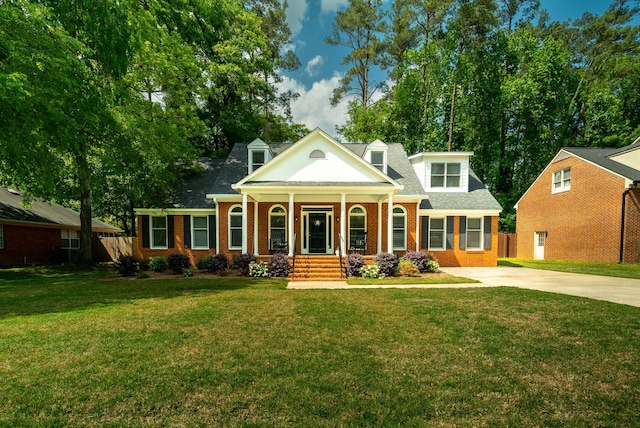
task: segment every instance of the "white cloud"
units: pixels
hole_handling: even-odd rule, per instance
[[[334,137],[338,137],[336,126],[342,126],[347,122],[348,100],[343,100],[335,107],[331,106],[330,99],[332,95],[333,89],[339,86],[340,75],[336,74],[331,79],[324,79],[314,82],[311,88],[308,91],[301,83],[287,77],[279,84],[280,91],[284,91],[291,90],[300,94],[299,98],[291,104],[292,111],[294,122],[303,124],[311,130],[319,127]]]
[[[309,61],[305,69],[306,73],[310,76],[314,76],[317,72],[316,68],[324,63],[324,58],[320,55],[316,55],[315,57],[310,60]]]
[[[324,14],[329,14],[334,13],[340,8],[348,5],[348,0],[321,0],[321,12]]]
[[[286,12],[286,22],[289,26],[292,33],[292,38],[295,38],[299,34],[302,29],[303,23],[307,18],[305,17],[308,7],[307,0],[296,0],[288,2]]]

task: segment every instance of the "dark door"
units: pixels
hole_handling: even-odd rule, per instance
[[[309,213],[308,217],[309,221],[309,253],[326,253],[326,249],[327,245],[326,240],[326,213]]]

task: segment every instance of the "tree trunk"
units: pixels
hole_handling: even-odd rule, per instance
[[[454,124],[455,112],[456,95],[457,91],[457,86],[454,79],[453,84],[453,89],[451,99],[451,103],[449,123],[448,149],[448,151],[452,151],[452,140]]]
[[[81,229],[79,262],[83,264],[90,264],[92,261],[92,241],[91,237],[92,233],[91,229],[92,217],[92,202],[90,176],[90,169],[85,149],[85,144],[81,142],[80,153],[76,158],[77,163],[80,192],[80,217]]]

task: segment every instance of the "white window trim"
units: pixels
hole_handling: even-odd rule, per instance
[[[4,225],[0,224],[0,249],[4,249],[5,247],[4,233],[3,226]]]
[[[394,205],[392,212],[397,208],[401,209],[403,213],[402,212],[403,221],[404,243],[403,247],[396,247],[392,241],[392,250],[402,251],[406,250],[407,244],[407,214],[406,210],[403,206],[399,205]],[[396,229],[393,224],[393,219],[392,220],[392,238],[395,234]],[[393,212],[392,213],[392,218],[394,218],[402,214]]]
[[[348,220],[347,231],[349,235],[348,237],[349,241],[347,242],[350,242],[351,236],[351,229],[352,231],[351,221],[352,215],[360,217],[364,217],[364,232],[367,233],[367,211],[365,207],[361,205],[354,205],[349,209],[348,216]],[[353,210],[357,208],[363,209],[363,213],[352,214]]]
[[[277,216],[282,216],[285,218],[284,229],[284,235],[286,240],[288,236],[288,222],[287,209],[282,205],[278,204],[273,206],[269,209],[268,220],[269,224],[268,225],[268,232],[269,246],[272,238],[272,222],[273,211],[277,208],[281,208],[284,210],[284,214],[277,213]]]
[[[191,215],[191,245],[192,249],[209,249],[210,245],[209,240],[209,219],[208,215],[203,216],[199,216]],[[195,217],[200,218],[205,218],[206,222],[206,229],[198,228],[198,230],[205,230],[206,232],[207,242],[206,246],[196,246],[195,234],[196,230],[195,223]]]
[[[232,234],[231,217],[234,216],[240,216],[240,217],[244,216],[244,212],[239,213],[233,213],[234,208],[238,208],[242,211],[242,205],[237,204],[230,207],[228,213],[228,248],[231,250],[242,250],[242,243],[238,246],[232,246]],[[241,232],[241,238],[243,238],[245,233],[241,226],[238,228]],[[232,230],[238,229],[237,227]]]
[[[571,187],[571,166],[560,170],[554,171],[551,176],[552,182],[551,186],[552,194],[560,193],[562,192],[569,191]],[[565,175],[568,171],[570,177],[566,180]],[[560,179],[556,181],[556,174],[559,174]],[[560,185],[556,188],[556,184]]]
[[[446,241],[447,221],[447,217],[429,217],[429,228],[428,245],[428,249],[436,251],[442,251],[446,250]],[[431,245],[431,233],[435,230],[432,226],[432,220],[443,220],[442,237],[442,247],[435,247]],[[439,231],[441,229],[436,229]]]
[[[250,149],[249,154],[249,173],[251,173],[260,167],[267,163],[267,150],[262,148],[258,148],[260,149]],[[257,152],[263,153],[263,158],[264,160],[262,164],[258,164],[258,167],[256,167],[253,161],[253,157],[254,153],[259,153]]]
[[[387,167],[386,169],[387,161],[387,151],[385,150],[371,150],[370,153],[371,164],[375,167],[382,172],[386,174],[387,172]],[[382,163],[377,164],[373,162],[373,158],[375,153],[377,153],[381,154],[382,158]]]
[[[80,232],[76,230],[65,229],[61,229],[61,249],[79,249],[80,247]],[[77,246],[73,246],[71,241],[75,239],[75,240],[79,241]],[[62,240],[66,240],[70,243],[66,246],[62,244]],[[72,238],[71,233],[73,233],[76,237],[77,238]]]
[[[168,249],[168,220],[167,216],[150,216],[149,222],[149,226],[150,248],[153,249]],[[165,233],[165,245],[161,246],[156,246],[154,240],[154,234],[153,219],[156,218],[165,218],[165,225],[164,229]],[[158,228],[157,230],[163,230]]]
[[[452,162],[432,162],[430,169],[430,187],[437,189],[459,189],[462,187],[463,179],[463,166],[462,162],[450,161]],[[433,183],[434,172],[433,171],[433,166],[437,164],[444,164],[444,174],[437,174],[437,176],[443,176],[443,186],[435,186]],[[458,186],[448,186],[447,184],[449,176],[458,176]],[[459,174],[449,174],[449,165],[452,165],[456,163],[459,167]]]
[[[484,221],[483,217],[467,217],[466,222],[466,251],[478,251],[484,249]],[[469,220],[479,220],[480,228],[478,229],[473,229],[473,231],[479,231],[479,247],[469,247]]]

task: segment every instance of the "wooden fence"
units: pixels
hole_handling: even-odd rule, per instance
[[[517,234],[507,234],[499,233],[498,236],[498,257],[502,258],[509,257],[516,257],[517,253]]]
[[[105,262],[114,261],[121,255],[132,255],[135,242],[133,241],[137,238],[127,237],[94,237],[92,243],[93,260],[97,262]]]

